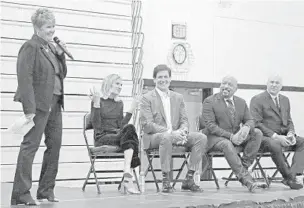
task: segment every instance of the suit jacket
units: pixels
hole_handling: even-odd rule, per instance
[[[33,35],[31,39],[24,43],[19,51],[17,62],[17,73],[18,85],[17,90],[14,97],[14,101],[21,102],[23,107],[24,114],[35,113],[37,109],[44,111],[49,111],[52,101],[53,93],[54,89],[55,75],[55,70],[53,60],[43,46],[43,43],[45,46],[45,41],[36,35]],[[59,56],[56,52],[55,48],[52,44],[48,44],[51,46],[51,50],[49,53],[53,52],[58,60],[60,71],[59,76],[61,81],[62,91],[63,89],[63,80],[66,76],[67,72],[67,69],[64,55]],[[63,107],[63,96],[64,92],[63,90],[61,102]]]
[[[295,133],[294,126],[290,113],[290,103],[287,97],[283,95],[279,95],[279,99],[280,111],[276,106],[269,93],[266,91],[255,96],[251,99],[250,108],[251,113],[255,121],[257,128],[259,128],[265,136],[270,137],[275,133],[282,135],[286,135],[289,132]]]
[[[150,141],[154,134],[166,132],[168,129],[167,127],[165,114],[162,102],[160,96],[155,89],[153,89],[144,95],[141,102],[140,115],[140,121],[144,132],[143,139],[144,145],[147,149],[150,145]],[[189,126],[185,108],[185,105],[182,94],[171,91],[169,93],[170,98],[171,112],[171,116],[172,130],[185,129],[188,131]]]
[[[205,132],[208,138],[208,146],[211,148],[218,142],[225,139],[230,139],[230,136],[238,132],[241,124],[249,126],[251,131],[254,129],[254,121],[250,113],[245,100],[237,96],[233,96],[234,100],[234,104],[236,112],[235,121],[233,121],[226,103],[221,95],[217,93],[206,98],[203,104],[203,110],[202,117],[206,128]]]

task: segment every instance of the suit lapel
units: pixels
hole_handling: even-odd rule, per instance
[[[49,54],[50,52],[51,54],[51,51],[48,53],[42,45],[40,47],[42,51],[42,52],[48,60],[49,60],[52,65],[54,70],[55,70],[55,64]]]
[[[50,53],[52,53],[53,48],[52,50],[50,46],[49,48],[50,52],[47,52],[45,47],[44,49],[44,44],[47,44],[47,42],[43,40],[39,37],[37,35],[33,35],[32,39],[36,41],[40,44],[40,49],[45,57],[49,60],[52,65],[54,70],[55,70],[55,65],[54,61],[56,60],[52,60],[52,59],[49,54]]]

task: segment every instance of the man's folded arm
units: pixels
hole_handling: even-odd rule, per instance
[[[245,109],[243,121],[244,125],[248,126],[251,130],[253,130],[255,126],[255,123],[253,118],[252,115],[251,115],[249,110],[247,104],[245,104]]]

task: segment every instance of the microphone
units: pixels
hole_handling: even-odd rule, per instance
[[[66,55],[67,53],[67,56],[73,60],[74,60],[73,56],[72,55],[67,49],[67,48],[63,46],[60,42],[59,38],[55,36],[53,39],[56,44],[63,50]]]

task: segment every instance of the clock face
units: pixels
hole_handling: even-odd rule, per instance
[[[173,59],[176,63],[180,65],[184,63],[187,57],[187,55],[186,48],[181,44],[179,44],[175,46],[173,50]]]

